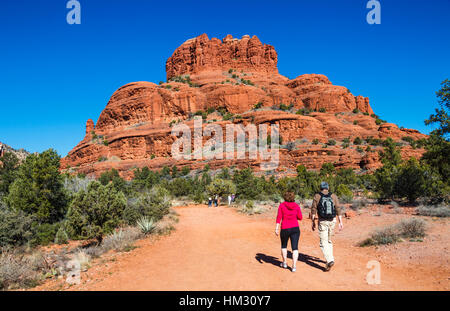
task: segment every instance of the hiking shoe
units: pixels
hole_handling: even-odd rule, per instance
[[[296,268],[294,268],[296,267],[292,268],[292,272],[296,272]]]
[[[334,261],[330,261],[332,262],[327,263],[325,271],[330,271],[331,267],[334,265]]]
[[[285,269],[287,269],[288,265],[287,267],[287,263],[281,263],[280,266]]]

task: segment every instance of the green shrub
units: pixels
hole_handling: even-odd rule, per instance
[[[361,145],[362,143],[362,139],[360,137],[356,137],[353,142],[354,145]]]
[[[279,109],[283,111],[286,111],[290,109],[289,106],[286,105],[282,103],[279,105]]]
[[[354,110],[353,108],[353,113],[356,114],[360,113],[359,112],[359,109],[355,108]]]
[[[127,223],[131,225],[135,225],[140,218],[145,217],[153,219],[156,222],[163,218],[162,217],[168,213],[171,206],[171,201],[170,194],[168,190],[160,186],[156,186],[150,190],[138,195],[137,197],[129,199],[126,207],[123,213],[123,218]]]
[[[56,222],[62,219],[66,212],[67,201],[68,199],[63,186],[63,178],[59,171],[60,165],[60,158],[56,151],[50,149],[37,155],[33,154],[28,156],[18,170],[17,177],[10,187],[10,192],[6,199],[9,206],[16,210],[22,210],[28,215],[33,215],[41,223],[51,223]]]
[[[347,203],[351,202],[353,198],[353,194],[351,190],[349,189],[347,185],[343,184],[339,184],[336,190],[336,194],[342,202]]]
[[[259,103],[255,104],[253,108],[254,110],[259,109],[263,106],[263,103],[261,102],[257,102]]]
[[[302,108],[298,110],[297,110],[296,114],[303,115],[309,115],[312,111],[311,109],[307,108]]]
[[[319,143],[319,138],[318,140],[317,138],[313,140],[312,143],[314,145],[320,144]]]
[[[31,216],[24,213],[23,211],[19,210],[18,211],[12,210],[0,204],[0,247],[13,246],[18,246],[26,244],[32,237],[32,233],[31,228],[33,220]]]
[[[332,146],[336,145],[336,141],[334,139],[330,139],[329,141],[328,139],[327,145]]]
[[[68,244],[68,242],[69,238],[67,233],[64,227],[62,225],[58,230],[56,234],[54,242],[57,244]]]
[[[222,179],[218,178],[215,178],[207,187],[206,189],[209,195],[212,196],[218,195],[220,197],[236,193],[236,187],[231,180]]]
[[[52,224],[46,223],[41,224],[35,223],[32,224],[33,237],[30,242],[31,246],[39,245],[47,245],[54,242],[56,237],[56,235],[60,227],[59,223]]]
[[[9,188],[11,184],[16,180],[19,163],[19,160],[15,154],[10,152],[5,152],[1,159],[2,165],[0,165],[0,198],[3,196],[7,196],[9,192]]]
[[[319,108],[319,112],[324,113],[326,112],[326,108],[322,107],[323,108]]]
[[[181,175],[184,176],[188,175],[190,172],[190,167],[188,166],[184,166],[181,171]]]
[[[112,232],[122,221],[122,215],[126,205],[125,195],[114,188],[111,182],[105,186],[98,182],[94,181],[89,184],[86,191],[82,190],[75,196],[69,207],[67,218],[68,233],[71,238],[78,239],[97,239],[100,244],[104,235]]]

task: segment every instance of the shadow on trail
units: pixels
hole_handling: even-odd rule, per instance
[[[317,263],[324,263],[326,262],[316,257],[307,255],[308,254],[299,253],[299,256],[298,261],[302,262],[314,268],[318,269],[322,271],[325,271],[325,267],[322,266]],[[281,263],[282,263],[278,258],[264,254],[261,253],[257,253],[255,257],[256,260],[260,263],[269,263],[275,266],[280,267]],[[292,252],[288,250],[288,258],[292,259]]]

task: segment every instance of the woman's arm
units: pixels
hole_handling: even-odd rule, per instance
[[[282,208],[280,203],[280,207],[279,205],[276,221],[276,225],[275,234],[278,235],[279,233],[280,224],[282,221]]]
[[[298,215],[297,216],[298,220],[302,220],[302,214],[300,204],[298,207]]]

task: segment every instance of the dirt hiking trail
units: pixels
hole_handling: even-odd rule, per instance
[[[334,240],[336,264],[329,273],[323,271],[324,264],[317,231],[311,232],[310,219],[304,219],[301,223],[301,234],[299,246],[300,256],[296,273],[280,268],[280,240],[274,233],[275,208],[263,215],[247,216],[227,207],[209,208],[197,205],[190,206],[174,208],[179,215],[179,221],[174,232],[156,239],[144,239],[137,243],[138,248],[126,253],[122,253],[113,260],[100,262],[82,274],[81,284],[63,288],[60,281],[59,288],[52,287],[51,282],[39,288],[46,290],[57,289],[80,290],[179,290],[184,291],[207,290],[416,290],[446,290],[450,288],[448,263],[448,256],[442,263],[442,253],[437,251],[431,265],[424,265],[423,261],[395,256],[396,249],[402,245],[389,249],[362,248],[355,246],[367,233],[367,222],[384,222],[381,218],[360,215],[345,222],[344,230],[335,234]],[[381,264],[381,285],[368,285],[365,277],[370,270],[366,266],[370,260],[378,260]],[[292,261],[289,257],[287,265],[292,266]],[[402,246],[408,248],[407,241]],[[386,215],[395,218],[399,215]]]

